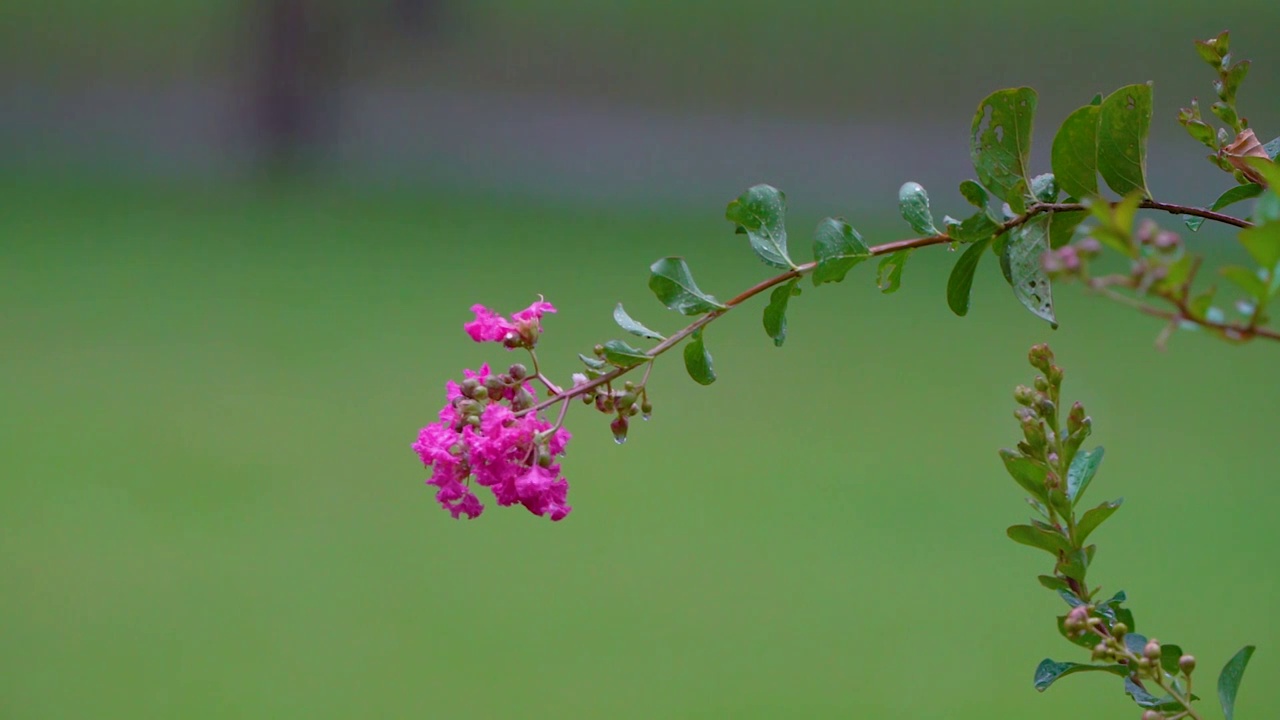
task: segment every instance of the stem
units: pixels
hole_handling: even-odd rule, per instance
[[[560,402],[565,402],[611,382],[643,365],[652,366],[651,360],[663,354],[697,331],[713,322],[744,302],[765,291],[794,279],[810,275],[817,267],[817,261],[803,264],[760,282],[724,303],[726,307],[709,312],[649,350],[650,362],[617,368],[588,382],[558,393],[517,414],[536,413]],[[1190,317],[1184,306],[1174,313],[1145,306],[1136,306],[1138,310],[1146,314],[1171,320],[1188,321],[1214,329],[1238,333],[1245,339],[1259,337],[1280,340],[1280,332],[1246,326],[1203,321]],[[1144,199],[1138,207],[1182,215],[1190,215],[1241,228],[1253,227],[1252,222],[1206,209]],[[1034,203],[1023,213],[1001,224],[993,236],[999,236],[1028,222],[1041,214],[1087,210],[1088,206],[1082,203]],[[869,247],[871,257],[899,251],[955,242],[954,238],[944,233],[929,236],[900,240]]]
[[[1161,672],[1158,672],[1155,681],[1158,686],[1184,707],[1187,716],[1196,720],[1203,720],[1202,716],[1199,715],[1192,706],[1189,698],[1181,695],[1169,684],[1165,682]]]

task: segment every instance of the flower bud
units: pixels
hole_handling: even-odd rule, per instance
[[[528,370],[523,364],[517,363],[510,366],[508,373],[513,380],[518,382],[528,377]]]
[[[625,417],[618,417],[611,423],[610,427],[616,443],[622,444],[626,442],[629,423]]]
[[[1028,357],[1031,366],[1047,374],[1049,366],[1053,363],[1054,356],[1048,345],[1042,343],[1034,346],[1030,349]]]
[[[640,407],[642,420],[647,420],[651,418],[653,408],[651,403],[646,399],[642,401]]]
[[[1056,405],[1046,397],[1042,397],[1037,399],[1035,408],[1040,417],[1048,419],[1056,416],[1057,410]]]
[[[1026,441],[1033,451],[1037,452],[1044,449],[1047,444],[1047,439],[1045,429],[1042,422],[1038,420],[1027,420],[1022,423],[1022,430]]]
[[[597,395],[593,393],[586,393],[581,396],[584,405],[591,405],[596,401]]]
[[[1048,391],[1049,387],[1048,381],[1042,376],[1036,376],[1033,382],[1035,389],[1043,393]]]
[[[1178,234],[1168,230],[1163,230],[1155,235],[1152,243],[1159,251],[1167,253],[1176,250],[1180,244],[1180,238]]]
[[[1137,229],[1134,233],[1134,238],[1141,244],[1146,244],[1151,243],[1159,230],[1158,224],[1154,220],[1147,218],[1142,221]]]
[[[1164,715],[1156,710],[1148,709],[1143,712],[1141,720],[1164,720]]]
[[[616,404],[620,407],[627,407],[635,403],[636,399],[636,394],[628,389],[620,394],[617,398]]]
[[[492,375],[485,380],[484,384],[488,392],[490,397],[500,398],[504,395],[505,385],[500,377]]]
[[[1029,407],[1035,402],[1035,394],[1033,390],[1026,386],[1020,385],[1015,388],[1014,395],[1015,402],[1023,406]]]
[[[458,412],[464,416],[471,416],[480,414],[483,408],[480,403],[472,399],[465,399],[458,404]]]
[[[605,404],[606,402],[606,398],[605,394],[601,393],[596,395],[594,400],[596,408],[598,411],[603,413],[608,411]]]
[[[467,378],[460,383],[459,386],[460,391],[463,396],[469,398],[473,398],[476,390],[480,385],[480,381],[475,378]]]
[[[1085,236],[1075,243],[1076,247],[1081,254],[1087,257],[1096,255],[1101,252],[1101,244],[1097,239],[1091,236]]]
[[[1157,640],[1153,638],[1146,644],[1143,650],[1143,654],[1146,658],[1154,661],[1160,659],[1162,649],[1160,644]]]
[[[478,401],[486,401],[489,397],[489,393],[486,387],[478,384],[472,391],[471,397]]]
[[[1104,660],[1108,658],[1110,654],[1110,650],[1105,643],[1099,643],[1093,648],[1092,655],[1092,659],[1096,661]]]
[[[605,355],[605,350],[602,344],[596,344],[593,348],[593,353],[598,357],[603,358]]]
[[[1152,661],[1144,656],[1139,658],[1138,665],[1141,670],[1149,670],[1152,666]]]
[[[1118,640],[1122,639],[1129,631],[1127,625],[1118,621],[1112,626],[1111,631],[1112,636]]]
[[[636,415],[640,412],[639,406],[635,404],[631,404],[627,410],[627,416],[632,417]]]
[[[1085,410],[1080,402],[1075,402],[1070,409],[1067,420],[1067,427],[1068,433],[1074,433],[1081,427],[1085,418]]]
[[[1189,654],[1184,654],[1179,659],[1178,664],[1183,673],[1189,676],[1194,670],[1196,666],[1196,661],[1195,657]]]

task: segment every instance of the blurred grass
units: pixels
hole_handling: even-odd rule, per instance
[[[861,267],[842,285],[810,289],[793,301],[788,344],[775,350],[759,327],[758,306],[731,315],[707,331],[721,381],[696,388],[676,361],[659,363],[652,381],[656,415],[619,448],[600,419],[577,407],[567,422],[576,435],[566,465],[575,513],[558,526],[494,506],[477,522],[456,523],[436,507],[409,444],[441,402],[443,381],[485,361],[505,364],[516,356],[470,343],[459,329],[474,301],[513,311],[542,292],[562,309],[548,321],[541,356],[560,378],[572,371],[571,355],[615,334],[608,313],[616,300],[659,331],[679,326],[644,290],[646,265],[661,254],[686,254],[702,287],[725,297],[765,274],[712,207],[697,217],[661,217],[644,208],[593,210],[434,194],[360,192],[334,186],[272,192],[180,187],[9,185],[0,226],[0,386],[4,476],[0,481],[0,717],[846,717],[1118,717],[1135,712],[1111,678],[1071,678],[1042,698],[1031,689],[1031,671],[1042,657],[1085,660],[1052,629],[1062,604],[1033,582],[1046,559],[1003,538],[1003,527],[1023,520],[1025,508],[994,453],[1016,440],[1010,389],[1031,376],[1023,358],[1030,343],[1050,339],[1068,371],[1067,395],[1086,402],[1108,454],[1093,499],[1126,496],[1126,507],[1100,532],[1095,581],[1130,592],[1140,628],[1199,654],[1208,706],[1212,673],[1244,642],[1261,645],[1239,699],[1243,715],[1274,704],[1280,628],[1268,603],[1280,589],[1269,551],[1280,539],[1271,515],[1275,348],[1233,348],[1185,334],[1163,355],[1150,347],[1156,324],[1066,288],[1058,290],[1062,329],[1054,333],[1016,306],[990,262],[982,268],[970,318],[951,317],[941,292],[951,259],[944,250],[916,254],[898,296],[880,296]],[[872,243],[902,236],[898,225],[862,227]],[[816,216],[792,220],[798,247]]]

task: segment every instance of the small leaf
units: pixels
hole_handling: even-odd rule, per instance
[[[1280,136],[1263,145],[1263,148],[1269,158],[1274,162],[1276,161],[1278,156],[1280,156]]]
[[[1125,195],[1139,190],[1143,197],[1151,197],[1146,182],[1146,147],[1152,112],[1152,90],[1149,84],[1135,84],[1118,89],[1104,100],[1099,111],[1098,146],[1098,170],[1109,187],[1118,194]]]
[[[1125,666],[1116,664],[1108,665],[1093,665],[1070,662],[1056,662],[1046,658],[1038,666],[1035,673],[1034,686],[1037,691],[1043,692],[1057,680],[1065,676],[1081,672],[1094,671],[1106,672],[1123,677],[1127,676],[1129,672]]]
[[[1104,454],[1104,448],[1100,446],[1090,451],[1080,451],[1074,457],[1068,470],[1067,487],[1067,496],[1073,504],[1078,504],[1101,464]]]
[[[1263,192],[1264,187],[1256,183],[1246,183],[1248,184],[1234,186],[1220,195],[1211,206],[1210,209],[1216,211],[1238,202],[1258,196]],[[1185,223],[1193,231],[1198,231],[1205,221],[1203,217],[1185,216]]]
[[[1024,87],[998,91],[990,95],[981,102],[971,125],[971,156],[980,182],[997,197],[1009,204],[1014,213],[1022,213],[1025,209],[1025,200],[1030,188],[1030,178],[1028,170],[1033,121],[1037,103],[1037,94],[1033,89]]]
[[[1040,202],[1047,203],[1052,203],[1057,201],[1059,190],[1055,177],[1053,173],[1046,173],[1032,177],[1030,189],[1032,196]]]
[[[959,188],[962,195],[970,204],[982,210],[986,211],[989,204],[989,195],[985,189],[979,184],[972,180],[965,180],[960,184]],[[1279,137],[1276,142],[1280,143]]]
[[[684,259],[677,257],[668,257],[655,262],[651,267],[649,286],[660,301],[668,308],[686,315],[697,315],[726,308],[711,296],[702,292],[697,286]]]
[[[1009,475],[1027,492],[1043,504],[1049,502],[1045,483],[1048,471],[1045,466],[1009,450],[1001,450],[999,454]]]
[[[1069,211],[1049,213],[1050,220],[1049,225],[1049,246],[1053,249],[1057,249],[1069,243],[1080,223],[1088,217],[1088,211]]]
[[[1267,283],[1262,280],[1254,270],[1240,266],[1228,266],[1220,269],[1220,274],[1225,278],[1242,289],[1251,298],[1259,302],[1265,302],[1269,295],[1269,288]]]
[[[1072,112],[1064,121],[1054,138],[1051,153],[1051,162],[1058,185],[1070,196],[1080,199],[1098,196],[1098,120],[1100,108],[1096,105],[1087,105]]]
[[[589,368],[595,370],[601,370],[607,365],[606,361],[602,359],[588,356],[583,354],[578,354],[578,356],[583,363]]]
[[[1141,192],[1134,192],[1113,206],[1106,202],[1098,201],[1090,204],[1090,213],[1100,223],[1092,231],[1093,236],[1112,249],[1132,259],[1138,259],[1140,253],[1132,237],[1133,222],[1141,199]]]
[[[1039,575],[1037,578],[1041,585],[1051,590],[1065,591],[1069,590],[1069,584],[1061,578],[1048,575]]]
[[[603,344],[605,361],[617,367],[631,367],[651,360],[650,356],[643,350],[634,347],[621,340],[610,340]]]
[[[622,329],[632,334],[649,339],[658,340],[660,341],[665,339],[662,335],[652,330],[630,317],[628,313],[624,310],[623,306],[620,302],[616,307],[613,314],[614,320]]]
[[[702,328],[693,333],[689,341],[685,346],[683,353],[686,369],[692,379],[702,385],[711,385],[716,379],[712,359],[704,344]]]
[[[953,221],[947,224],[947,233],[954,240],[967,243],[980,241],[993,237],[1000,227],[990,216],[986,211],[980,211],[958,223]]]
[[[1277,265],[1280,261],[1280,222],[1273,222],[1244,230],[1239,235],[1239,239],[1254,260],[1273,277],[1276,277]]]
[[[763,321],[766,332],[774,340],[775,346],[781,347],[785,341],[787,330],[786,312],[790,298],[795,294],[799,294],[798,277],[774,289],[771,294],[769,303],[764,310]]]
[[[933,236],[939,234],[934,222],[930,209],[928,196],[925,190],[919,183],[907,182],[901,186],[899,193],[899,208],[902,215],[915,232],[925,236]]]
[[[1061,553],[1067,553],[1072,550],[1068,540],[1059,533],[1049,531],[1029,525],[1015,525],[1007,528],[1006,533],[1010,539],[1018,543],[1044,550],[1056,557]]]
[[[856,230],[842,219],[828,218],[820,222],[815,232],[814,247],[814,255],[817,265],[812,275],[814,285],[842,281],[852,267],[872,257],[871,253]]]
[[[1160,666],[1167,672],[1176,676],[1180,671],[1179,660],[1183,654],[1183,650],[1179,645],[1170,643],[1161,643],[1161,649]]]
[[[987,240],[981,242],[973,243],[960,257],[953,268],[948,280],[947,289],[947,301],[950,308],[956,315],[963,316],[967,314],[970,302],[971,290],[977,268],[991,241]]]
[[[1117,510],[1123,502],[1122,498],[1114,501],[1106,502],[1084,513],[1076,527],[1076,544],[1083,544],[1089,535]]]
[[[765,263],[778,268],[795,268],[794,264],[787,254],[787,242],[785,226],[785,193],[771,186],[762,184],[752,187],[728,205],[726,211],[726,219],[733,222],[747,234],[753,249]]]
[[[1168,695],[1158,698],[1139,686],[1129,677],[1125,677],[1125,692],[1133,698],[1136,704],[1143,708],[1160,711],[1177,710],[1182,708],[1181,704]]]
[[[880,261],[877,271],[877,285],[883,293],[890,294],[898,290],[900,286],[903,269],[907,260],[914,250],[909,248],[900,250],[888,255]]]
[[[1035,315],[1049,322],[1052,328],[1058,327],[1054,311],[1050,280],[1041,260],[1048,249],[1049,218],[1041,214],[1010,232],[1007,250],[1014,294],[1021,303]]]
[[[1224,713],[1226,720],[1233,720],[1235,703],[1240,684],[1247,665],[1256,647],[1250,645],[1244,647],[1226,663],[1219,676],[1217,685],[1220,704]]]

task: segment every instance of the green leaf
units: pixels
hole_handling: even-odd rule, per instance
[[[588,356],[583,354],[578,354],[578,356],[587,367],[594,370],[601,370],[607,365],[606,361],[602,359]]]
[[[1272,193],[1267,193],[1258,198],[1253,211],[1252,219],[1255,224],[1260,225],[1280,221],[1280,194]]]
[[[1099,111],[1098,146],[1098,170],[1109,187],[1118,194],[1125,195],[1138,190],[1145,197],[1151,197],[1146,182],[1146,146],[1152,112],[1152,87],[1146,84],[1136,84],[1120,88],[1104,100]]]
[[[1226,720],[1233,720],[1236,697],[1244,673],[1256,646],[1249,645],[1244,647],[1226,663],[1219,676],[1217,685],[1220,704],[1224,713]]]
[[[939,235],[930,209],[928,196],[924,188],[919,184],[914,182],[907,182],[901,186],[899,193],[899,208],[903,218],[907,221],[914,231],[925,236]]]
[[[877,285],[883,293],[890,294],[898,290],[900,286],[903,269],[907,260],[914,250],[909,248],[897,251],[884,257],[879,264],[877,271]]]
[[[1100,446],[1090,451],[1080,451],[1074,456],[1068,469],[1067,488],[1067,496],[1071,501],[1073,505],[1079,502],[1096,473],[1102,461],[1104,454],[1104,448]]]
[[[1059,187],[1053,173],[1046,173],[1035,176],[1031,180],[1031,184],[1030,188],[1032,196],[1039,202],[1048,203],[1053,203],[1057,201],[1059,191]]]
[[[1161,651],[1160,664],[1163,669],[1171,674],[1176,675],[1180,672],[1179,661],[1183,653],[1182,649],[1179,645],[1170,643],[1161,643]]]
[[[963,197],[972,205],[984,211],[988,210],[989,200],[989,195],[985,189],[979,184],[972,180],[965,180],[960,184],[959,189]],[[1277,142],[1280,142],[1280,138],[1277,138]]]
[[[947,289],[947,301],[950,308],[956,315],[963,316],[967,314],[970,302],[971,290],[977,268],[984,254],[990,245],[991,241],[987,240],[981,242],[973,243],[960,257],[953,268],[948,280]]]
[[[693,333],[689,341],[684,347],[683,355],[687,372],[694,381],[704,385],[711,385],[716,379],[711,356],[705,347],[702,328]]]
[[[1012,451],[1006,449],[998,451],[1008,473],[1022,488],[1040,502],[1047,504],[1049,500],[1045,483],[1048,471],[1045,466]]]
[[[1246,76],[1252,62],[1246,59],[1235,64],[1229,68],[1224,79],[1223,86],[1223,99],[1229,103],[1234,103],[1239,88]]]
[[[616,323],[624,330],[632,334],[649,339],[658,340],[660,341],[665,339],[662,335],[652,330],[630,317],[628,313],[624,310],[623,306],[620,302],[614,310],[613,317]]]
[[[1049,277],[1042,264],[1042,259],[1048,248],[1049,218],[1045,215],[1040,215],[1011,231],[1007,250],[1014,294],[1021,303],[1035,315],[1049,322],[1052,328],[1057,328]]]
[[[1087,211],[1080,210],[1049,213],[1049,244],[1051,249],[1057,249],[1069,243],[1080,223],[1089,215]]]
[[[1167,695],[1158,698],[1139,686],[1129,677],[1125,677],[1125,692],[1133,698],[1136,704],[1143,708],[1160,711],[1177,710],[1182,708],[1182,704]]]
[[[827,218],[820,222],[815,232],[814,247],[814,255],[817,265],[812,275],[814,285],[842,281],[852,267],[872,257],[871,253],[856,230],[843,220],[835,218]]]
[[[1254,183],[1234,186],[1220,195],[1211,206],[1211,210],[1216,211],[1238,202],[1258,196],[1263,192],[1264,186]],[[1205,221],[1203,217],[1186,216],[1184,222],[1193,231],[1198,231]]]
[[[1081,199],[1098,196],[1098,121],[1100,109],[1097,105],[1087,105],[1072,112],[1064,121],[1054,138],[1051,153],[1051,164],[1058,184],[1069,196]]]
[[[1076,527],[1076,543],[1083,544],[1089,535],[1117,510],[1123,502],[1123,498],[1114,501],[1106,502],[1084,513]]]
[[[1228,266],[1220,269],[1220,274],[1225,278],[1242,289],[1251,298],[1258,302],[1265,302],[1269,295],[1269,288],[1267,283],[1260,278],[1255,270],[1240,266]]]
[[[650,267],[651,273],[648,286],[666,307],[686,315],[698,315],[715,310],[721,310],[726,308],[713,297],[704,293],[696,286],[687,264],[682,257],[668,257],[657,261]]]
[[[998,91],[990,95],[980,103],[971,125],[971,156],[980,182],[997,197],[1005,201],[1016,214],[1025,211],[1025,199],[1030,190],[1029,161],[1033,121],[1038,97],[1033,89],[1024,87]]]
[[[762,184],[752,187],[727,206],[726,218],[747,234],[753,249],[764,262],[777,268],[795,268],[794,264],[787,254],[787,242],[785,226],[785,193],[771,186]]]
[[[1274,163],[1280,155],[1280,136],[1263,145],[1263,150]]]
[[[774,289],[771,294],[769,303],[764,310],[763,321],[766,332],[774,340],[775,346],[781,347],[785,341],[787,330],[786,312],[790,298],[800,292],[798,286],[799,278],[797,277]]]
[[[1066,615],[1057,616],[1057,624],[1058,632],[1071,643],[1086,648],[1091,649],[1103,640],[1099,635],[1090,631],[1085,631],[1083,634],[1075,635],[1067,631],[1065,625]]]
[[[610,340],[603,344],[605,361],[617,367],[631,367],[648,361],[652,358],[643,350],[636,348],[621,340]]]
[[[1273,222],[1244,230],[1239,235],[1239,239],[1254,260],[1269,273],[1269,277],[1276,277],[1277,263],[1280,263],[1280,222]]]
[[[1065,591],[1069,591],[1069,584],[1061,578],[1048,575],[1039,575],[1037,579],[1041,585],[1051,590]]]
[[[1280,194],[1280,166],[1273,161],[1257,157],[1248,157],[1244,160],[1249,166],[1264,178],[1274,194]]]
[[[1038,666],[1035,673],[1034,686],[1037,691],[1043,692],[1057,680],[1065,676],[1081,672],[1095,671],[1106,672],[1123,677],[1127,676],[1129,672],[1126,666],[1114,664],[1110,665],[1094,665],[1069,662],[1056,662],[1050,659],[1045,659]]]
[[[986,211],[980,211],[958,223],[952,222],[947,225],[947,233],[952,239],[962,242],[976,242],[993,237],[1000,226],[992,219]]]
[[[1044,550],[1056,557],[1061,553],[1068,553],[1072,550],[1069,541],[1065,537],[1058,533],[1029,525],[1014,525],[1006,529],[1008,537],[1018,543]]]
[[[1132,259],[1137,259],[1140,253],[1132,238],[1133,223],[1142,198],[1140,192],[1134,192],[1124,198],[1113,206],[1109,203],[1102,201],[1095,201],[1090,204],[1090,213],[1099,223],[1093,231],[1093,236],[1112,249]]]

